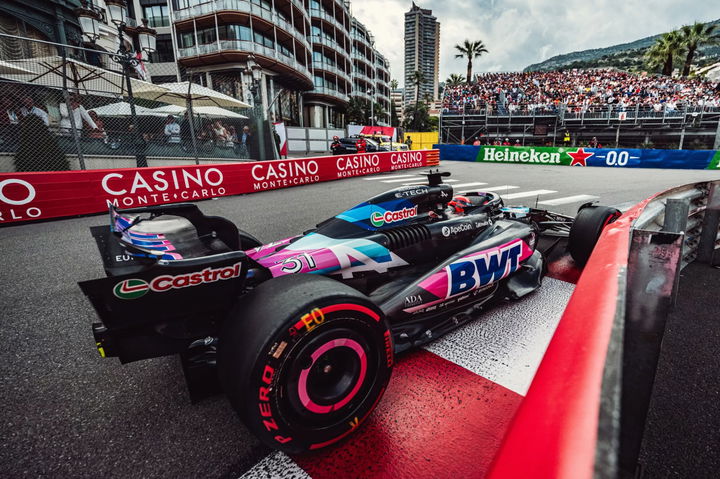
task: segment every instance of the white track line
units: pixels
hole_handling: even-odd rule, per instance
[[[378,180],[382,180],[390,178],[405,178],[414,177],[418,175],[389,175],[385,174],[387,175],[372,176],[372,177],[363,178],[363,180],[368,181]]]
[[[478,186],[485,185],[488,183],[480,182],[473,182],[471,183],[462,183],[464,184],[453,185],[453,188],[461,188],[465,187]]]
[[[413,179],[411,178],[403,178],[405,179],[400,179],[384,180],[380,182],[386,183],[390,183],[407,182],[407,181]],[[426,178],[422,177],[415,177],[415,179],[419,180],[423,180]],[[395,177],[394,177],[392,178],[397,178]]]
[[[460,180],[449,179],[448,180],[444,180],[443,183],[452,183],[457,182]],[[405,182],[407,183],[403,183],[403,185],[418,185],[418,183],[416,182]],[[454,187],[457,185],[453,185]]]
[[[509,185],[501,185],[503,186],[499,186],[487,187],[481,189],[484,191],[491,191],[506,190],[515,189],[519,188],[519,186]]]
[[[450,361],[521,395],[525,395],[545,352],[574,288],[572,284],[546,277],[538,291],[518,300],[505,303],[480,313],[477,319],[427,345],[426,349]]]
[[[589,200],[598,198],[598,196],[590,195],[577,195],[573,196],[559,198],[548,200],[540,201],[537,203],[554,206]]]
[[[503,199],[512,199],[529,197],[547,194],[556,193],[558,192],[554,190],[533,190],[529,191],[516,193],[506,195],[502,195]]]
[[[279,451],[275,451],[267,456],[240,477],[240,479],[273,479],[277,478],[300,479],[310,479],[310,476],[301,468],[287,455]]]

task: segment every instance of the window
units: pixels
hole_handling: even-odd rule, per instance
[[[183,48],[188,48],[194,46],[194,36],[193,32],[182,32],[184,33],[180,33],[180,47]]]
[[[162,34],[157,36],[156,45],[156,50],[150,56],[150,61],[154,63],[169,62],[175,62],[172,41],[170,34]]]
[[[152,28],[169,26],[169,18],[168,9],[167,5],[157,5],[153,6],[147,6],[143,7],[143,12],[144,18],[148,19],[148,26]]]

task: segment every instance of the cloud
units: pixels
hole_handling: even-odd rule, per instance
[[[466,39],[483,41],[490,52],[473,61],[473,71],[515,71],[556,55],[593,48],[600,48],[631,41],[664,32],[695,21],[710,21],[718,18],[718,10],[713,2],[662,0],[603,0],[592,2],[572,0],[435,0],[415,0],[420,7],[431,9],[441,24],[440,77],[441,82],[451,73],[465,73],[466,60],[454,58],[454,45],[461,43]],[[351,6],[353,14],[371,30],[375,37],[375,47],[391,61],[391,74],[402,86],[404,74],[404,13],[410,10],[411,2],[404,0],[355,0]]]

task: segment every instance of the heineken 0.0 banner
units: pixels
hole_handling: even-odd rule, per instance
[[[490,163],[517,163],[545,165],[584,166],[627,168],[693,169],[720,169],[720,151],[710,150],[672,150],[650,149],[599,148],[573,147],[530,147],[447,145],[435,145],[440,151],[440,161],[472,161]]]

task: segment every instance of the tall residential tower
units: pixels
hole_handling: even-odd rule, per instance
[[[414,72],[419,71],[424,79],[420,86],[419,97],[421,101],[428,98],[435,102],[438,98],[439,68],[440,24],[430,10],[419,8],[413,1],[411,10],[405,13],[405,104],[415,102],[416,90],[414,78]]]

